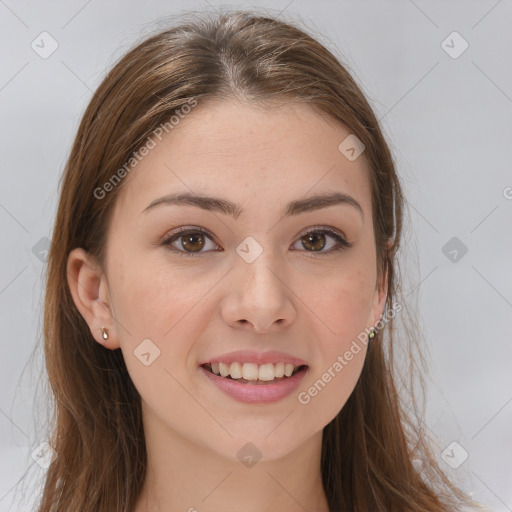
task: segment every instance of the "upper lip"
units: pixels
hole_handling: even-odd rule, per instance
[[[234,362],[245,363],[254,363],[261,365],[271,363],[275,364],[280,362],[292,364],[297,367],[303,365],[308,366],[307,362],[299,358],[283,352],[273,351],[260,352],[247,350],[243,350],[226,353],[222,355],[205,360],[199,363],[200,366],[209,363],[230,363]]]

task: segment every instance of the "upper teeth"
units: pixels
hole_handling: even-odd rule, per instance
[[[285,376],[290,377],[296,368],[293,364],[280,362],[275,365],[271,363],[260,365],[253,363],[242,363],[237,362],[227,363],[220,363],[211,363],[212,372],[223,377],[230,375],[233,379],[239,379],[269,381]]]

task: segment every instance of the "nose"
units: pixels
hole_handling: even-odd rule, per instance
[[[230,292],[223,305],[223,317],[227,324],[233,327],[251,330],[257,333],[268,333],[283,329],[290,325],[294,321],[296,314],[296,309],[294,305],[296,298],[290,282],[290,276],[285,271],[282,265],[277,265],[269,251],[264,251],[254,262],[248,263],[241,259],[235,263],[236,267],[230,278]]]

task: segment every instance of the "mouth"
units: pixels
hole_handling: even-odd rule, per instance
[[[299,373],[305,373],[308,367],[307,365],[303,365],[295,366],[290,363],[285,364],[281,362],[275,364],[271,363],[260,365],[253,363],[243,363],[234,362],[230,363],[205,363],[200,366],[215,376],[228,380],[235,381],[240,384],[257,385],[265,385],[276,384],[287,380]]]

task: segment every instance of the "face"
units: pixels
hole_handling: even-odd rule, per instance
[[[83,312],[97,341],[109,349],[120,347],[132,379],[141,396],[146,423],[155,421],[195,444],[209,449],[223,457],[235,460],[240,447],[250,440],[270,460],[287,454],[318,433],[338,414],[350,395],[360,375],[367,348],[357,336],[376,323],[384,308],[385,292],[378,289],[370,188],[364,154],[351,162],[337,148],[351,132],[305,105],[291,105],[265,110],[234,102],[198,104],[130,173],[117,197],[108,233],[107,256],[97,293],[106,307]],[[278,400],[244,402],[221,390],[200,365],[234,351],[250,351],[259,354],[277,350],[308,364],[293,390]],[[160,202],[148,208],[156,200],[175,193],[216,198],[234,204],[235,212],[204,201],[205,209],[191,203]],[[337,193],[346,197],[342,202],[303,202],[315,196]],[[109,326],[109,341],[101,339],[100,326]],[[245,389],[269,384],[236,384]],[[275,356],[272,360],[277,363],[285,356]]]

